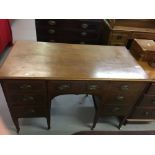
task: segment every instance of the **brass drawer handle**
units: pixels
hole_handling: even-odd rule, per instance
[[[23,99],[23,101],[34,101],[34,97],[32,96],[25,96]]]
[[[118,101],[124,101],[125,97],[123,96],[118,96],[116,97]]]
[[[69,89],[70,87],[70,85],[68,84],[64,84],[60,86],[59,85],[58,89],[61,90]]]
[[[50,24],[51,26],[56,25],[56,21],[52,20],[49,20],[48,22],[49,26]]]
[[[82,26],[81,27],[84,29],[88,28],[88,24],[84,23],[80,25]]]
[[[28,112],[33,113],[35,113],[35,111],[36,110],[32,109]]]
[[[129,86],[127,85],[122,85],[121,88],[121,90],[125,91],[129,90]]]
[[[87,32],[81,32],[82,37],[83,36],[86,36],[87,34]]]
[[[48,31],[50,34],[54,34],[56,31],[54,29],[50,29]]]
[[[24,84],[20,86],[20,89],[28,89],[33,87],[29,84]]]
[[[92,91],[92,90],[96,90],[97,89],[97,85],[91,85],[87,88]]]
[[[145,113],[144,111],[144,115],[147,116],[150,114],[147,110]]]
[[[120,107],[116,107],[112,110],[115,112],[120,111]]]

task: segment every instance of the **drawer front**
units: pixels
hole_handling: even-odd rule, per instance
[[[47,103],[46,101],[47,97],[43,94],[38,95],[36,94],[23,94],[19,95],[15,94],[12,94],[8,96],[7,95],[8,103],[10,106],[26,106],[35,105],[37,106],[44,105],[44,107]]]
[[[72,94],[72,93],[74,94],[79,93],[81,94],[86,92],[85,84],[84,82],[72,81],[60,81],[56,82],[58,81],[53,82],[55,81],[49,81],[48,84],[48,90],[50,94],[68,94],[66,93]]]
[[[130,118],[137,119],[154,119],[155,117],[155,109],[149,108],[141,108],[137,107],[134,111],[132,115],[131,114]]]
[[[7,93],[10,94],[10,93],[13,94],[17,93],[19,94],[29,92],[45,92],[46,90],[46,86],[45,81],[36,80],[32,81],[34,80],[5,80],[3,84],[3,86]]]
[[[11,110],[12,114],[16,116],[17,117],[22,117],[20,118],[24,117],[22,118],[27,117],[40,117],[47,116],[48,110],[44,107],[40,107],[30,106],[28,107],[15,107],[11,108]]]
[[[53,27],[60,29],[66,30],[75,29],[82,29],[87,30],[85,29],[92,30],[98,30],[100,28],[101,24],[101,20],[70,20],[64,19],[66,20],[60,19],[44,19],[42,20],[36,20],[36,27],[43,27],[52,28],[50,27],[55,28]]]
[[[104,96],[106,93],[107,95],[107,88],[109,84],[109,82],[104,81],[100,82],[94,81],[95,82],[91,81],[88,81],[86,84],[86,92],[89,94],[102,94]]]
[[[136,95],[125,95],[120,93],[118,94],[112,94],[108,95],[108,93],[105,97],[104,95],[103,102],[106,104],[108,104],[111,105],[109,104],[114,105],[132,105],[136,103],[138,96]]]
[[[149,88],[147,92],[148,93],[146,94],[155,95],[155,83],[152,83]]]
[[[132,37],[132,38],[145,39],[155,40],[155,33],[150,33],[146,32],[146,33],[137,32],[133,32]]]
[[[145,82],[127,82],[123,81],[125,82],[110,82],[108,87],[108,91],[112,94],[120,94],[129,95],[129,96],[133,95],[137,96],[138,95],[144,90],[147,85]]]
[[[116,32],[118,33],[112,33],[110,37],[109,43],[111,44],[109,45],[126,45],[129,37],[129,34],[125,33],[120,33]]]
[[[67,35],[61,36],[56,35],[50,36],[48,36],[38,35],[37,38],[38,41],[49,42],[64,43],[80,44],[99,44],[99,39],[97,38],[88,38],[82,37],[80,38],[76,37],[72,38],[74,37],[71,38],[66,36]]]
[[[144,95],[144,96],[140,104],[140,106],[145,106],[148,107],[146,106],[154,107],[155,109],[155,96],[151,95]]]
[[[52,28],[44,29],[46,28],[41,28],[36,31],[38,31],[38,35],[47,37],[48,38],[53,37],[53,38],[57,37],[55,38],[59,39],[63,37],[67,38],[65,39],[69,38],[73,40],[77,38],[83,39],[84,38],[95,38],[99,37],[99,33],[95,32],[96,31],[84,30],[70,30],[68,31],[60,30],[56,28]]]
[[[131,109],[131,106],[122,106],[110,105],[106,105],[106,104],[102,106],[101,114],[104,115],[111,115],[120,116],[124,116],[128,114]]]

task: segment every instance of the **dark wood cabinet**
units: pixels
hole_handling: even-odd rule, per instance
[[[103,25],[103,20],[97,19],[36,19],[35,22],[36,27],[37,41],[53,42],[64,43],[86,44],[103,44],[102,41],[102,36],[103,28],[102,23]]]

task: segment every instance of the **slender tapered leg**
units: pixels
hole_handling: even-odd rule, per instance
[[[126,124],[127,122],[127,117],[124,117],[120,122],[118,128],[119,130],[121,127],[121,126]]]
[[[48,117],[50,116],[46,117],[47,121],[47,124],[48,128],[46,129],[50,129],[50,117]]]
[[[19,125],[18,118],[13,118],[13,121],[17,131],[18,134],[20,130]]]
[[[91,128],[92,131],[95,127],[98,120],[99,116],[98,112],[95,112],[95,114],[93,124]]]

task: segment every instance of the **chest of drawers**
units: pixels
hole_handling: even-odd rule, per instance
[[[102,44],[102,20],[92,19],[93,20],[79,19],[37,19],[35,20],[36,28],[37,40],[40,41],[51,42],[66,43],[85,44]]]

